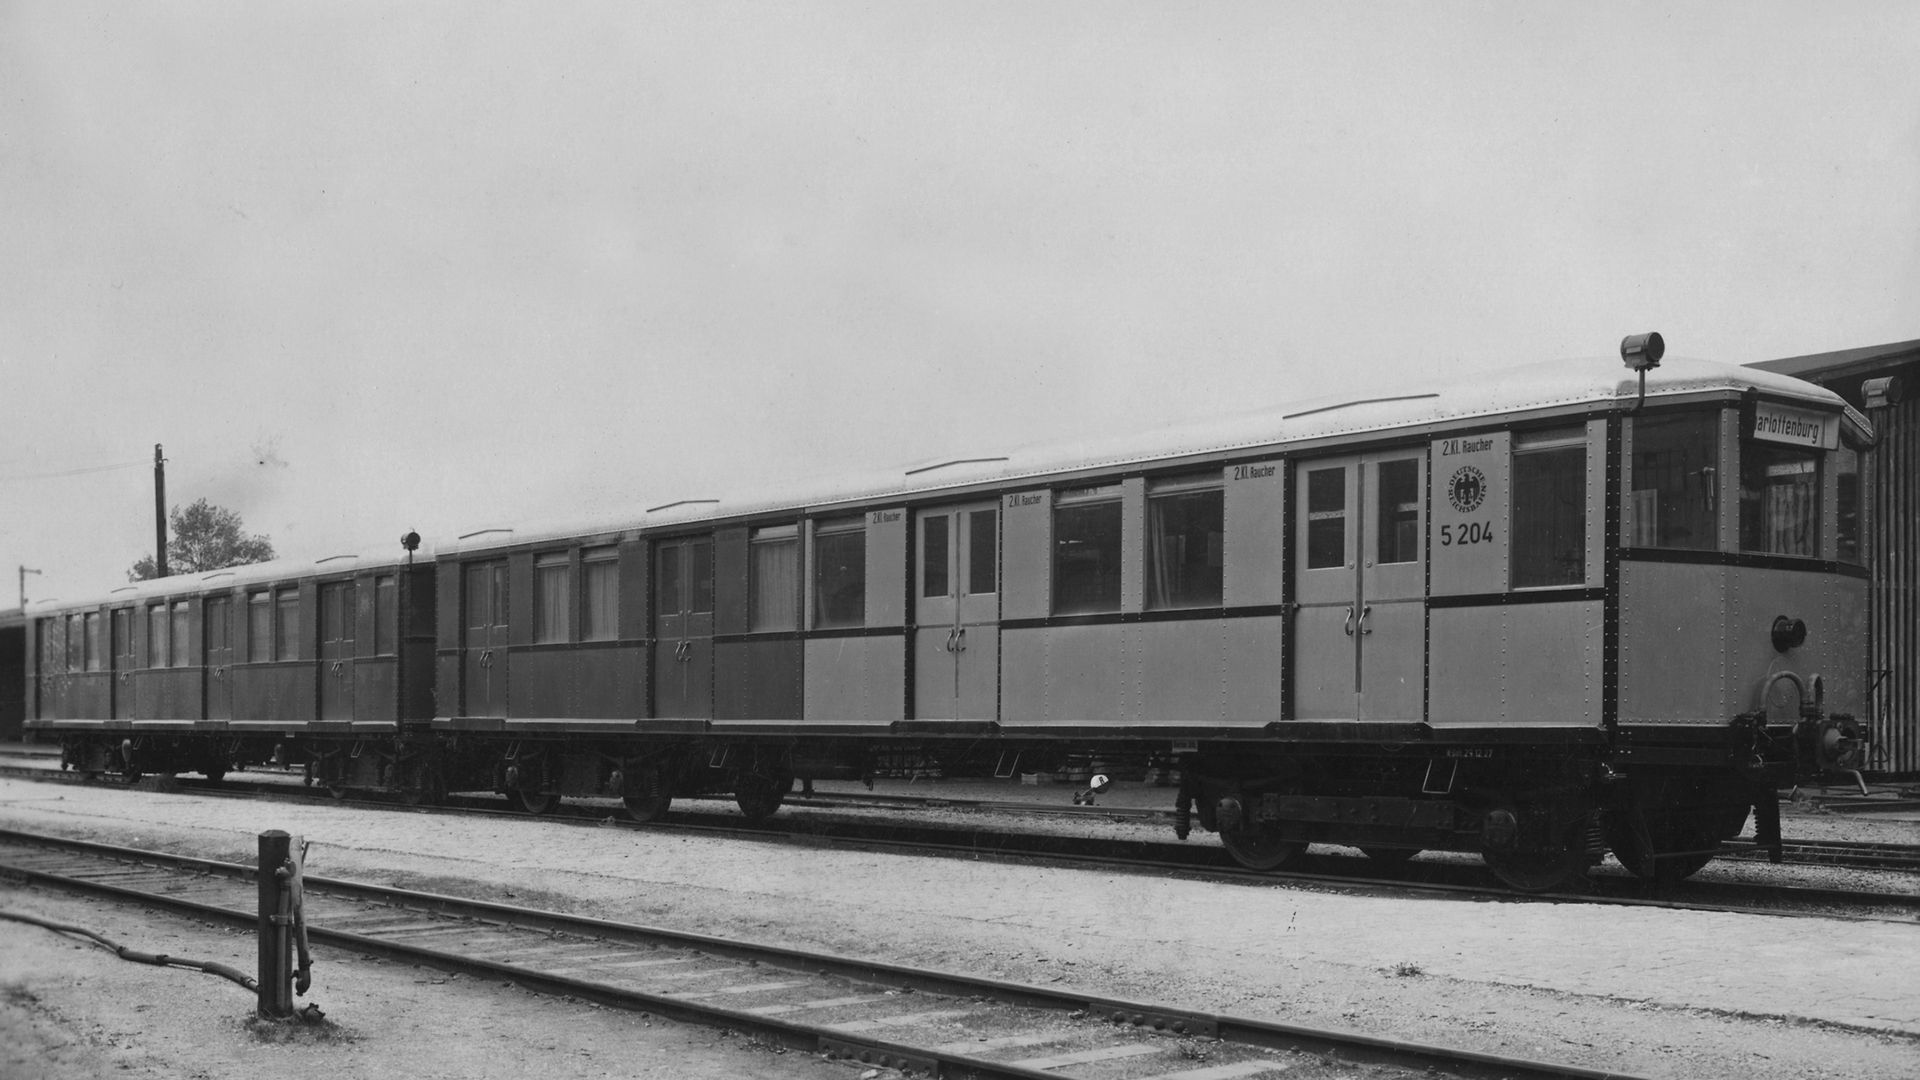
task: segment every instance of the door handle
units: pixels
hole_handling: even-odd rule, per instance
[[[1344,629],[1345,636],[1353,637],[1355,632],[1354,613],[1354,606],[1350,604],[1346,607]]]
[[[1359,622],[1360,633],[1367,636],[1373,632],[1366,624],[1371,611],[1371,605],[1364,605],[1361,611]]]
[[[491,650],[482,650],[479,660],[480,667],[489,668],[491,665]]]
[[[958,632],[958,628],[950,628],[948,636],[942,650],[952,653],[956,651],[956,640]]]
[[[961,627],[958,631],[957,645],[956,652],[958,653],[966,651],[966,627]]]

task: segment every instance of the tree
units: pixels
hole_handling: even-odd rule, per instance
[[[240,516],[233,511],[209,504],[203,497],[185,507],[176,506],[170,513],[170,536],[167,543],[168,569],[171,574],[199,573],[274,559],[275,553],[268,536],[243,534]],[[157,577],[155,558],[147,556],[134,563],[128,574],[130,581],[142,581]]]

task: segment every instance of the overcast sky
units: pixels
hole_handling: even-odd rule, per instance
[[[0,0],[0,608],[13,604],[15,566],[39,568],[29,598],[100,593],[152,546],[152,445],[165,444],[169,503],[209,497],[295,557],[387,548],[411,527],[433,542],[490,525],[768,487],[769,483],[1109,434],[1222,412],[1564,356],[1612,364],[1622,335],[1658,328],[1672,353],[1740,362],[1920,338],[1920,5],[1905,3],[730,4],[106,3]]]

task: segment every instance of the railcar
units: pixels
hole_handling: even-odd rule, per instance
[[[749,816],[772,814],[797,779],[865,776],[904,764],[1010,775],[1074,760],[1175,767],[1179,835],[1198,823],[1249,868],[1278,868],[1310,843],[1345,844],[1392,862],[1426,849],[1478,852],[1514,888],[1546,890],[1574,879],[1610,847],[1634,874],[1669,880],[1693,872],[1757,810],[1760,836],[1777,843],[1776,788],[1809,770],[1845,766],[1856,751],[1863,687],[1865,574],[1858,565],[1856,455],[1872,429],[1832,393],[1784,376],[1698,361],[1659,362],[1657,335],[1636,343],[1629,376],[1602,362],[1544,364],[1429,390],[1333,400],[1059,451],[987,452],[808,491],[716,500],[694,491],[623,520],[476,532],[439,545],[433,562],[432,713],[351,745],[390,764],[351,772],[316,763],[326,783],[395,788],[425,799],[449,790],[497,789],[535,813],[566,797],[619,797],[639,819],[658,818],[676,795],[731,794]],[[112,745],[47,713],[38,717],[84,747]]]
[[[413,565],[411,550],[395,556],[336,555],[315,561],[285,560],[120,586],[100,596],[30,605],[27,731],[58,735],[66,769],[128,777],[195,772],[217,779],[233,768],[275,763],[304,769],[308,781],[342,791],[351,786],[419,790],[415,770],[430,728],[433,581],[431,564]]]

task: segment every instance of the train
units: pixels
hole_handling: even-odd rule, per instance
[[[573,523],[483,529],[423,548],[416,534],[384,552],[268,563],[143,582],[27,610],[27,731],[60,744],[66,769],[130,777],[283,765],[336,792],[379,791],[430,804],[455,791],[498,791],[532,814],[570,798],[618,799],[637,821],[660,820],[676,797],[731,796],[750,819],[772,815],[796,783],[913,768],[1003,778],[1090,762],[1118,776],[1164,771],[1181,840],[1198,824],[1245,868],[1277,870],[1313,844],[1346,845],[1390,865],[1425,850],[1477,853],[1508,887],[1533,892],[1575,885],[1609,850],[1638,877],[1673,882],[1696,872],[1753,816],[1757,838],[1779,857],[1778,791],[1801,778],[1858,763],[1865,692],[1866,574],[1860,564],[1858,455],[1875,438],[1870,422],[1831,391],[1786,376],[1708,361],[1668,359],[1656,333],[1623,342],[1623,361],[1553,361],[1425,388],[1338,397],[1058,449],[959,456],[830,484],[744,497],[677,498]]]

